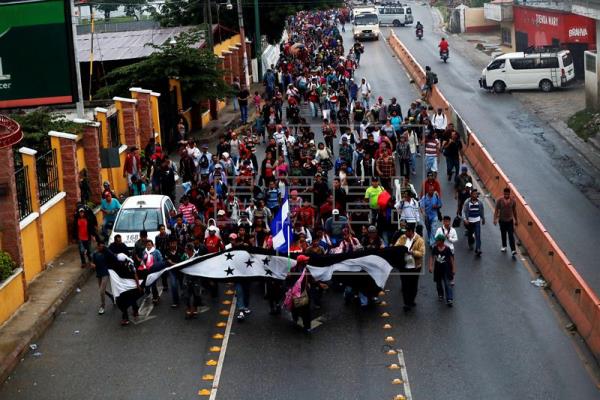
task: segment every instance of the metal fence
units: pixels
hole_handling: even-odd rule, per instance
[[[53,149],[36,158],[37,181],[40,205],[43,205],[59,193],[59,184],[58,169],[56,157],[56,150]]]
[[[17,194],[19,213],[19,220],[22,220],[32,213],[32,209],[31,194],[29,189],[28,172],[28,168],[29,167],[25,166],[15,171],[16,188]]]

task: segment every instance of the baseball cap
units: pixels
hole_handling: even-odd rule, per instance
[[[461,167],[461,171],[466,172],[468,169],[466,165],[462,165]]]
[[[223,210],[219,210],[217,213],[218,216],[223,216],[225,215],[225,211]]]
[[[332,211],[332,215],[339,215],[339,213],[340,213],[338,209],[333,209]]]
[[[211,232],[215,232],[217,231],[217,227],[213,225],[212,225],[208,227],[208,231]]]
[[[377,232],[377,228],[374,226],[372,225],[368,227],[368,232],[373,233]]]
[[[465,186],[468,187],[472,187],[473,186],[471,182],[467,182]]]
[[[446,238],[445,237],[443,234],[439,234],[435,236],[435,240],[438,241],[445,241]]]

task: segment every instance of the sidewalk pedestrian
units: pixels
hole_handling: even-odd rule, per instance
[[[105,240],[109,238],[109,230],[112,230],[118,212],[121,207],[120,202],[115,198],[113,198],[111,193],[107,192],[104,197],[101,201],[101,211],[103,215],[102,234]],[[132,177],[132,181],[133,180],[138,178]]]
[[[507,241],[507,235],[513,259],[515,258],[517,253],[516,251],[514,235],[514,227],[518,225],[518,218],[516,210],[516,201],[513,196],[512,197],[510,188],[506,187],[503,191],[503,196],[496,201],[496,204],[493,221],[494,225],[499,224],[501,235],[502,244],[501,251],[506,253]]]
[[[485,225],[484,203],[478,199],[479,194],[477,189],[471,189],[470,198],[464,203],[463,210],[463,220],[468,233],[468,240],[469,250],[473,250],[473,243],[475,243],[475,253],[479,258],[481,255],[481,225]]]
[[[421,198],[420,203],[421,211],[424,217],[425,225],[427,232],[429,246],[432,247],[435,243],[435,236],[434,232],[436,232],[439,221],[439,215],[442,204],[441,199],[432,186],[428,188],[427,194]]]
[[[248,103],[250,95],[249,91],[245,84],[242,84],[237,96],[238,101],[240,110],[240,120],[242,125],[246,124],[248,120]]]
[[[98,309],[98,314],[101,315],[105,313],[106,303],[106,290],[109,279],[109,266],[113,265],[117,262],[116,255],[106,248],[104,241],[101,240],[97,242],[96,250],[92,256],[91,268],[95,269],[98,283],[100,300],[100,305]]]
[[[85,268],[90,261],[91,263],[92,254],[91,247],[92,239],[95,234],[94,226],[95,226],[94,222],[91,217],[87,216],[83,207],[80,207],[74,221],[73,228],[73,236],[78,244],[81,263],[81,268]]]

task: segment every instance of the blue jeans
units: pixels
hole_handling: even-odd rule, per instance
[[[438,225],[438,219],[436,214],[433,218],[429,217],[430,218],[425,218],[425,222],[428,238],[428,242],[429,246],[431,246],[435,245],[435,233],[437,229]]]
[[[473,247],[473,242],[475,242],[475,251],[481,251],[481,235],[480,231],[481,227],[481,222],[472,222],[466,225],[468,233],[468,241],[469,247]]]
[[[446,301],[453,301],[453,289],[450,283],[450,278],[449,274],[445,273],[436,281],[436,285],[438,296],[445,296]]]
[[[236,303],[238,310],[244,310],[249,307],[250,289],[250,283],[247,281],[243,281],[241,282],[236,282],[235,286],[236,294]]]
[[[436,172],[438,171],[437,160],[437,156],[431,156],[427,155],[425,158],[426,167],[426,171],[428,172],[431,171]]]
[[[410,162],[411,170],[414,174],[416,171],[416,153],[417,152],[411,154]]]
[[[313,102],[309,102],[310,109],[311,111],[311,115],[313,118],[317,118],[318,117],[318,113],[319,107],[318,103]]]
[[[235,96],[232,97],[233,109],[235,111],[237,111],[239,107],[239,103],[237,97]]]
[[[180,301],[179,296],[179,281],[177,275],[175,271],[169,271],[168,273],[169,287],[171,295],[172,300],[172,304],[179,304]]]
[[[240,104],[239,106],[240,108],[241,121],[243,124],[247,123],[248,115],[248,107],[249,106]]]
[[[79,240],[79,251],[81,262],[82,264],[86,264],[86,256],[87,254],[87,259],[91,262],[92,258],[91,243],[91,239],[89,240]]]

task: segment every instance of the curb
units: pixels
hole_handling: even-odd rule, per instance
[[[600,171],[600,154],[592,142],[585,142],[578,136],[575,133],[564,121],[553,121],[548,124],[557,131],[562,138],[563,138],[580,154],[598,171]]]
[[[18,365],[19,361],[27,351],[29,344],[40,337],[48,328],[57,316],[63,304],[67,301],[74,295],[76,288],[82,286],[89,278],[92,274],[92,270],[86,269],[80,273],[78,278],[74,280],[72,284],[63,290],[62,294],[57,298],[55,302],[46,309],[43,314],[39,316],[33,326],[29,329],[25,335],[10,354],[2,360],[0,360],[0,382],[5,382],[8,377]]]

